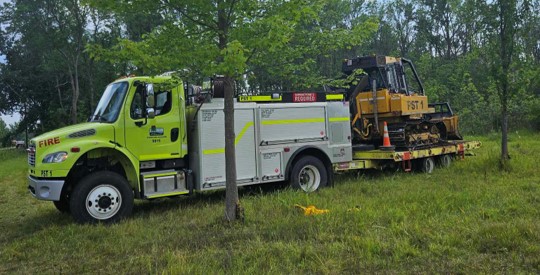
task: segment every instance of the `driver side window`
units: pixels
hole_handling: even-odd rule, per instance
[[[145,108],[145,106],[142,93],[142,89],[137,89],[137,90],[134,95],[131,106],[130,111],[130,115],[132,119],[139,119],[143,118],[143,108]]]
[[[158,116],[166,114],[171,110],[172,104],[172,98],[171,91],[158,91],[156,94],[156,104],[155,108],[156,112],[156,116]]]
[[[158,91],[155,96],[156,100],[155,101],[155,106],[146,106],[145,98],[143,96],[142,89],[137,89],[133,97],[130,109],[130,115],[132,119],[140,119],[144,118],[143,112],[144,108],[150,107],[154,108],[156,116],[164,115],[170,112],[172,105],[172,96],[171,91]]]

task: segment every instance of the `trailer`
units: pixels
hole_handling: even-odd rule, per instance
[[[352,170],[371,169],[383,169],[388,167],[397,168],[405,172],[411,172],[415,168],[420,171],[427,173],[431,173],[437,165],[443,168],[449,167],[454,159],[464,159],[466,155],[474,155],[473,150],[480,148],[482,142],[476,141],[448,141],[443,144],[426,148],[415,149],[400,151],[371,150],[363,151],[355,151],[353,154],[353,161],[338,163],[333,166],[335,172],[344,172]]]

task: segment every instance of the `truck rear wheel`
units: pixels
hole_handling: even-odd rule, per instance
[[[313,156],[304,156],[294,163],[291,173],[290,181],[292,187],[296,189],[300,189],[308,193],[315,191],[327,185],[328,181],[328,176],[326,168],[321,160]]]
[[[108,171],[101,171],[89,175],[83,179],[74,189],[71,195],[70,202],[71,213],[76,222],[81,223],[99,223],[97,222],[112,223],[117,222],[123,218],[127,217],[132,211],[134,198],[132,190],[126,179],[116,173]]]

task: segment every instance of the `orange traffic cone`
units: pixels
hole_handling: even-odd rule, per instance
[[[383,145],[379,148],[382,150],[386,151],[390,151],[395,149],[395,146],[391,145],[389,136],[388,132],[388,128],[387,123],[388,122],[384,121],[384,125],[383,140]]]

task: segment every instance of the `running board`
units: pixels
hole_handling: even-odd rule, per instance
[[[170,170],[166,170],[146,172],[141,173],[141,179],[143,190],[143,198],[149,198],[147,199],[186,194],[190,193],[188,186],[187,187],[186,175],[184,171],[177,171],[172,169]]]

